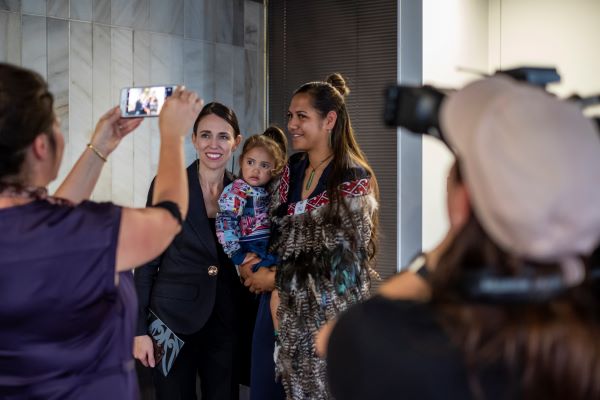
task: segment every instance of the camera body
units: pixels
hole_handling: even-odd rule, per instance
[[[441,89],[426,85],[422,86],[411,86],[395,85],[387,88],[385,95],[385,102],[384,121],[388,126],[403,127],[415,133],[425,133],[443,140],[443,134],[439,122],[439,111],[447,93],[453,90]],[[496,71],[496,74],[503,74],[511,77],[516,80],[545,88],[548,83],[560,82],[560,77],[555,68],[528,67],[521,67],[512,69]]]

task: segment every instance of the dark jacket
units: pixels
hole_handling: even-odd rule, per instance
[[[139,302],[139,314],[136,335],[147,334],[148,307],[174,332],[184,334],[191,334],[201,330],[217,304],[221,316],[233,326],[239,311],[240,298],[247,292],[241,283],[233,265],[228,259],[220,264],[217,249],[218,243],[209,224],[198,176],[198,162],[196,161],[187,168],[189,191],[189,211],[181,231],[161,256],[141,267],[135,270],[134,278]],[[235,178],[226,172],[224,179],[225,187]],[[219,272],[215,275],[209,274],[209,267],[217,267]],[[148,203],[151,203],[154,181],[149,190]]]

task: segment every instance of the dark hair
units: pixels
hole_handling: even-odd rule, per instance
[[[16,66],[0,62],[0,181],[20,184],[23,182],[16,182],[22,172],[27,148],[31,145],[39,134],[46,134],[53,149],[56,145],[52,130],[52,126],[55,120],[53,109],[53,97],[49,91],[46,83],[42,77],[35,72]]]
[[[248,138],[244,143],[240,158],[242,163],[246,153],[255,148],[263,148],[274,159],[274,163],[272,171],[272,175],[276,175],[280,173],[285,165],[286,159],[285,153],[283,152],[280,144],[267,135],[264,134],[260,135],[254,135]],[[242,176],[241,169],[240,170],[240,176]]]
[[[331,172],[328,177],[327,188],[332,206],[328,211],[327,218],[337,224],[341,224],[339,211],[339,207],[348,208],[342,197],[340,185],[349,178],[348,173],[354,171],[357,167],[365,170],[370,177],[371,190],[379,201],[379,194],[377,181],[374,172],[368,163],[356,140],[344,98],[350,91],[343,77],[338,73],[334,73],[327,78],[326,82],[310,82],[301,86],[294,92],[294,96],[298,94],[309,94],[311,106],[317,110],[322,119],[333,110],[338,116],[330,135],[330,144],[333,155]],[[373,216],[373,231],[368,250],[368,259],[372,260],[377,252],[378,210]]]
[[[273,125],[265,130],[262,135],[268,137],[276,142],[279,146],[281,150],[284,157],[287,155],[288,147],[288,141],[286,136],[283,130],[277,126]]]
[[[544,303],[496,304],[470,301],[464,287],[465,274],[474,272],[504,276],[515,276],[521,274],[524,269],[533,266],[538,275],[556,274],[560,267],[557,263],[539,263],[521,259],[504,251],[489,237],[472,212],[470,219],[458,233],[441,258],[430,280],[432,288],[432,303],[440,313],[442,324],[454,342],[462,349],[468,370],[469,383],[475,398],[482,398],[484,394],[478,378],[478,372],[490,365],[505,365],[507,376],[517,378],[511,385],[522,392],[522,398],[569,399],[600,398],[600,311],[597,298],[589,282],[570,289],[563,295]],[[460,178],[460,172],[457,168],[455,177]]]
[[[216,102],[212,102],[205,105],[200,112],[194,123],[193,130],[193,135],[196,135],[197,129],[200,122],[205,116],[213,114],[221,118],[227,122],[233,129],[234,133],[234,137],[238,137],[241,134],[238,122],[238,120],[234,111],[228,107],[220,103]]]

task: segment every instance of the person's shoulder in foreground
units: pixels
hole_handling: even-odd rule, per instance
[[[367,301],[356,305],[341,316],[331,335],[327,353],[328,372],[331,392],[337,400],[356,399],[469,399],[473,397],[469,385],[469,374],[462,359],[461,352],[453,345],[438,321],[433,308],[429,303],[389,299],[382,296],[376,296]],[[482,384],[487,399],[516,398],[511,396],[506,372],[499,366],[489,366],[482,374],[472,377]]]

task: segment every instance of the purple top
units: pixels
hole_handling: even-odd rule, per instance
[[[42,200],[0,210],[0,398],[21,399],[134,399],[139,396],[132,357],[132,349],[137,303],[131,273],[120,273],[117,285],[115,277],[115,261],[121,214],[121,208],[109,203],[84,202],[77,206],[54,205]]]

